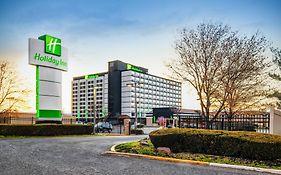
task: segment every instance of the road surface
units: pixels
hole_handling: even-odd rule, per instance
[[[137,140],[148,136],[93,136],[81,137],[77,136],[75,137],[63,137],[41,138],[7,139],[0,139],[0,174],[11,175],[31,175],[50,174],[54,175],[69,174],[81,174],[86,175],[90,174],[101,175],[179,175],[187,174],[194,175],[210,175],[221,174],[225,175],[240,174],[263,174],[258,172],[230,169],[226,169],[201,165],[184,164],[145,159],[141,158],[125,157],[104,154],[105,151],[110,149],[113,144]]]

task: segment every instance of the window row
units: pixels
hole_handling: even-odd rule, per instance
[[[162,95],[163,96],[158,96],[154,94],[153,95],[151,94],[137,94],[136,97],[138,99],[145,99],[160,100],[176,100],[181,99],[181,96],[180,95],[176,95],[168,94],[164,96]],[[135,96],[134,94],[122,94],[122,97],[125,98],[133,98],[134,100]]]
[[[180,86],[181,83],[174,81],[163,78],[158,77],[146,74],[144,74],[132,71],[125,71],[127,72],[122,72],[122,76],[133,76],[137,78],[147,79],[148,80],[152,80],[156,82],[161,82],[167,84],[176,85]]]
[[[136,88],[136,92],[147,93],[168,93],[181,94],[181,90],[174,90],[162,88],[156,87],[151,87],[147,88]],[[124,86],[122,87],[122,91],[126,91],[135,92],[135,88]]]

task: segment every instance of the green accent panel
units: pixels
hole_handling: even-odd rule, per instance
[[[86,118],[88,118],[88,110],[86,110],[85,115]]]
[[[102,118],[103,118],[108,115],[108,109],[104,107],[102,109],[101,116],[102,114]]]
[[[45,41],[45,53],[54,55],[59,56],[61,56],[61,39],[48,35],[43,35],[42,37],[41,35],[38,39]]]
[[[77,116],[79,120],[80,116],[80,101],[78,101],[77,105],[78,103],[77,110]]]
[[[39,66],[37,64],[36,69],[36,117],[39,118],[39,96],[40,86],[40,82],[39,78],[40,74]]]
[[[95,74],[91,75],[85,75],[85,77],[83,78],[88,79],[94,79],[99,77],[99,75]]]
[[[131,64],[127,64],[127,70],[131,70]]]
[[[60,110],[38,110],[39,116],[43,118],[61,118],[62,115]]]

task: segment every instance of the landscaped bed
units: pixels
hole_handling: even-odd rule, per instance
[[[242,158],[257,160],[268,160],[281,159],[281,136],[276,135],[242,131],[232,131],[212,130],[202,129],[174,128],[169,129],[162,129],[154,131],[149,134],[152,144],[156,147],[167,147],[171,149],[175,153],[187,152],[209,154],[222,156],[226,156]]]
[[[149,136],[151,140],[123,144],[116,146],[116,150],[122,152],[126,152],[140,154],[169,157],[173,158],[209,162],[240,165],[267,168],[281,169],[281,136],[253,132],[237,131],[229,131],[198,129],[186,129],[174,128],[172,129],[162,129],[151,132]],[[157,152],[156,148],[160,148],[166,150],[166,154],[161,151]],[[171,153],[168,151],[170,148]]]
[[[117,145],[115,148],[117,152],[122,152],[138,154],[150,155],[155,156],[168,157],[173,158],[190,160],[208,162],[227,164],[240,165],[256,167],[263,168],[268,168],[277,169],[281,170],[281,160],[255,160],[240,158],[224,156],[220,156],[207,154],[191,153],[186,152],[180,153],[172,153],[169,155],[161,153],[158,153],[153,145],[150,140],[141,140],[141,141],[126,143]],[[145,143],[145,145],[141,144],[141,142],[147,142],[147,146]]]

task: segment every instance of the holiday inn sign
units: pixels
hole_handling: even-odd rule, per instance
[[[48,35],[39,36],[38,39],[29,38],[28,42],[29,48],[29,65],[36,65],[36,119],[37,123],[44,122],[56,122],[60,123],[62,118],[62,111],[61,113],[62,105],[62,101],[61,97],[62,93],[62,86],[61,88],[62,80],[62,71],[67,71],[68,65],[68,61],[67,57],[68,51],[62,45],[61,39]]]
[[[65,71],[67,71],[67,64],[68,66],[67,57],[67,49],[61,46],[61,39],[56,38],[48,35],[44,35],[37,38],[39,39],[34,39],[30,38],[29,41],[29,64],[33,65],[37,65],[49,67],[54,68]]]
[[[40,53],[36,53],[34,56],[34,59],[42,62],[48,62],[53,64],[57,66],[60,65],[66,67],[67,65],[67,63],[62,60],[63,59],[58,60],[52,57],[45,56],[41,56]]]

